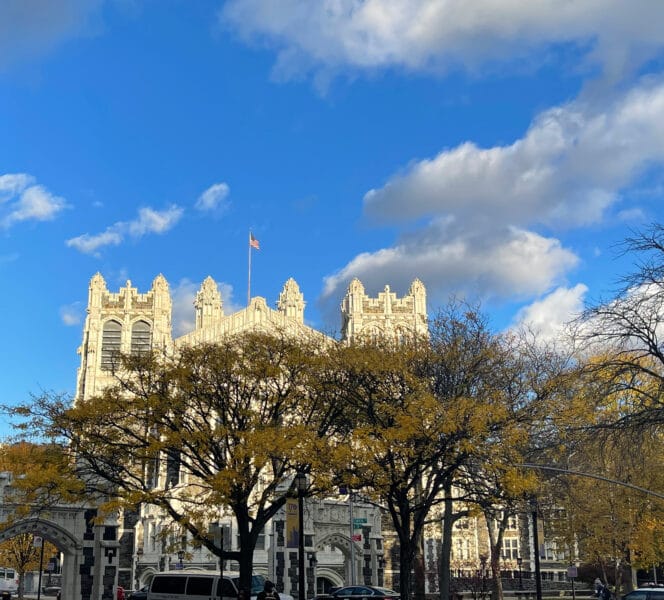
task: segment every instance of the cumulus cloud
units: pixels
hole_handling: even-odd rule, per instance
[[[35,181],[32,176],[22,173],[18,174],[8,174],[0,175],[0,202],[4,202],[17,195]]]
[[[584,298],[589,288],[583,284],[578,284],[572,288],[560,287],[544,297],[521,309],[517,314],[514,321],[515,326],[523,325],[537,334],[537,339],[544,342],[556,342],[564,332],[567,324],[580,315],[584,308]]]
[[[202,283],[196,283],[186,278],[179,281],[177,285],[171,287],[173,332],[175,336],[180,336],[195,330],[195,314],[194,303],[196,295]],[[224,282],[216,282],[221,295],[224,314],[231,314],[242,308],[234,302],[232,285]]]
[[[221,212],[226,210],[228,207],[228,203],[227,198],[230,191],[228,184],[222,182],[220,183],[216,183],[209,187],[200,195],[195,204],[196,209],[204,212],[213,211]]]
[[[3,0],[0,4],[0,71],[20,60],[30,59],[45,53],[68,38],[78,35],[89,30],[91,25],[103,2],[102,0],[60,0],[56,3],[49,0]]]
[[[664,19],[664,5],[650,0],[588,0],[562,3],[557,0],[539,0],[525,3],[514,0],[388,0],[282,0],[278,3],[268,0],[228,0],[220,12],[221,23],[233,29],[246,41],[270,44],[278,53],[275,71],[279,77],[289,77],[313,70],[333,73],[343,69],[363,70],[396,67],[411,71],[448,69],[458,67],[475,70],[486,64],[516,59],[531,60],[534,53],[573,44],[592,64],[599,64],[613,76],[651,57],[659,51],[664,43],[664,32],[659,25]]]
[[[26,174],[5,174],[0,176],[0,226],[7,229],[19,222],[28,221],[44,221],[53,220],[67,205],[64,199],[53,194],[42,185],[36,184],[35,178]]]
[[[69,326],[77,326],[83,323],[85,311],[82,302],[75,302],[71,304],[60,307],[60,316],[64,325]]]
[[[556,286],[566,285],[566,275],[579,263],[576,255],[553,237],[537,233],[538,228],[574,228],[600,223],[614,206],[617,219],[639,214],[637,209],[618,207],[622,191],[648,169],[664,162],[664,81],[649,78],[625,94],[606,99],[600,108],[580,99],[544,112],[535,119],[524,136],[510,145],[482,148],[470,142],[442,151],[436,157],[416,162],[389,178],[382,187],[368,191],[364,199],[365,214],[375,223],[390,222],[410,231],[400,236],[394,246],[357,256],[338,272],[326,278],[322,298],[324,305],[338,300],[349,280],[356,275],[375,291],[380,282],[398,283],[403,291],[414,272],[424,280],[432,300],[442,301],[449,293],[470,293],[485,298],[523,299],[541,296]]]
[[[183,213],[183,209],[175,205],[160,211],[147,207],[139,209],[138,217],[131,221],[120,221],[108,227],[102,232],[98,234],[90,234],[86,233],[70,239],[65,242],[67,246],[75,249],[83,253],[97,255],[100,248],[111,245],[119,245],[129,236],[137,239],[151,233],[162,234],[173,228],[180,219]]]
[[[484,148],[468,143],[440,152],[436,157],[415,163],[405,171],[394,176],[382,188],[370,190],[364,198],[366,213],[373,218],[389,220],[413,219],[432,214],[454,214],[465,219],[483,219],[520,225],[536,223],[551,225],[576,226],[600,221],[605,211],[615,200],[620,189],[648,166],[664,161],[664,82],[646,81],[626,95],[618,98],[601,110],[581,100],[545,111],[536,118],[525,135],[510,145]]]
[[[414,234],[403,236],[395,247],[358,255],[338,272],[325,278],[322,302],[336,301],[354,276],[362,280],[369,293],[376,293],[388,281],[394,289],[404,293],[416,275],[427,285],[430,299],[442,301],[451,293],[478,295],[489,297],[527,297],[543,293],[577,263],[576,255],[562,247],[558,240],[545,237],[525,230],[507,227],[490,233],[482,231],[463,233],[454,222],[436,221]]]
[[[148,207],[139,209],[139,213],[138,218],[123,225],[132,237],[141,237],[149,233],[155,233],[160,234],[168,231],[179,221],[183,213],[183,209],[174,205],[162,211],[158,211]]]
[[[76,249],[83,253],[90,254],[96,254],[99,249],[105,246],[112,245],[118,245],[122,243],[123,239],[123,234],[110,228],[100,234],[91,235],[86,233],[66,241],[66,245]]]

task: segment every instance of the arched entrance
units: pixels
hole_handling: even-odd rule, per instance
[[[319,567],[316,572],[316,578],[325,577],[330,581],[332,586],[341,586],[348,585],[360,582],[359,576],[362,554],[362,549],[360,545],[350,540],[347,535],[340,533],[331,533],[316,541],[315,549],[317,553],[323,553],[327,547],[341,551],[344,557],[345,568],[343,578],[340,573],[327,569],[331,572],[325,573],[324,567]]]
[[[62,571],[62,581],[63,597],[72,597],[66,593],[80,588],[80,576],[79,569],[82,546],[74,536],[60,525],[50,520],[42,518],[28,518],[19,521],[0,531],[0,543],[20,535],[26,534],[41,537],[54,545],[63,556]]]
[[[55,507],[43,512],[49,516],[30,516],[18,519],[10,506],[5,505],[0,510],[0,542],[25,534],[40,537],[54,545],[63,554],[62,573],[62,600],[114,600],[117,583],[118,550],[117,531],[117,524],[113,523],[96,524],[97,511],[89,508],[66,506]]]
[[[323,593],[331,586],[337,587],[355,584],[362,584],[383,585],[383,578],[381,556],[376,551],[375,544],[364,545],[350,539],[348,535],[338,532],[334,532],[323,536],[316,541],[315,549],[317,554],[322,554],[329,548],[338,550],[344,555],[344,573],[321,565],[316,570],[316,586],[317,592]]]

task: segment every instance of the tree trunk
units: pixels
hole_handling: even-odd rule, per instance
[[[248,514],[236,511],[235,515],[238,529],[238,534],[240,547],[237,558],[239,566],[239,588],[245,590],[249,593],[251,589],[251,582],[253,571],[253,557],[256,541],[256,537],[250,528],[250,524]],[[254,522],[254,528],[258,525]],[[229,555],[229,553],[224,554]]]
[[[401,600],[410,600],[411,590],[413,559],[412,551],[408,548],[409,544],[402,543],[400,551],[400,580],[400,588],[399,586]]]
[[[414,593],[415,600],[425,600],[425,564],[423,550],[423,531],[421,531],[417,537],[414,560],[415,590],[415,595]]]
[[[503,600],[503,594],[502,581],[500,575],[500,555],[494,552],[494,547],[491,550],[491,559],[490,557],[492,574],[491,583],[491,596],[492,600]]]
[[[447,483],[444,488],[445,500],[445,507],[443,519],[439,567],[439,587],[441,600],[450,600],[451,576],[450,560],[452,545],[452,536],[453,526],[455,519],[453,513],[453,501],[451,493],[451,483]]]

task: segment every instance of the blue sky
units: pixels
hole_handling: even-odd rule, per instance
[[[175,335],[187,331],[193,319],[192,296],[208,274],[220,284],[228,311],[246,303],[248,233],[251,228],[262,247],[252,258],[252,293],[274,303],[286,279],[295,277],[308,301],[305,316],[310,325],[333,333],[339,326],[338,304],[351,277],[358,276],[373,296],[387,284],[401,296],[416,276],[424,281],[432,314],[453,294],[480,300],[497,330],[528,320],[548,336],[585,303],[607,294],[630,261],[616,257],[615,245],[632,230],[662,219],[664,143],[664,3],[642,0],[515,1],[507,0],[222,0],[3,0],[0,4],[0,275],[3,283],[0,403],[17,403],[43,391],[73,392],[90,278],[99,270],[114,292],[129,279],[143,292],[163,272],[173,292]]]

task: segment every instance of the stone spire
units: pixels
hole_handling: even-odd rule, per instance
[[[277,303],[277,309],[287,317],[303,323],[304,319],[304,308],[306,303],[298,285],[293,278],[289,278],[286,282],[283,288]]]
[[[221,296],[216,283],[209,275],[203,282],[194,302],[196,313],[196,329],[204,329],[211,328],[220,324],[223,318],[222,301]]]

